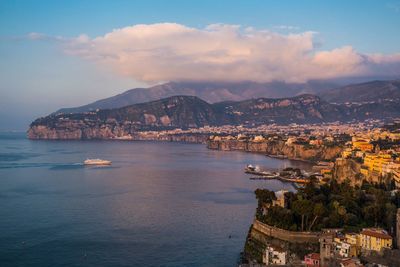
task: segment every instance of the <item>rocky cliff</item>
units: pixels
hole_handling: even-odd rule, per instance
[[[350,181],[352,185],[360,185],[362,182],[363,178],[360,173],[361,163],[359,163],[352,159],[346,159],[340,158],[335,161],[335,164],[333,170],[333,178],[337,180],[339,182],[345,182],[343,181],[348,180]]]
[[[54,125],[39,124],[30,126],[27,134],[29,139],[54,139],[52,140],[61,139],[101,139],[126,138],[130,137],[132,126],[128,124],[83,120],[70,120],[58,119]]]
[[[29,139],[118,139],[122,138],[131,139],[135,137],[139,132],[155,130],[165,130],[179,128],[194,128],[217,123],[217,119],[215,113],[210,104],[196,97],[182,96],[177,96],[161,100],[130,106],[118,109],[104,110],[93,112],[70,114],[55,114],[35,120],[30,126],[28,133]]]
[[[340,158],[336,160],[333,171],[333,178],[339,182],[343,182],[348,179],[352,185],[361,185],[364,180],[371,183],[385,183],[389,184],[391,181],[391,177],[387,176],[383,176],[376,172],[369,172],[369,176],[365,176],[359,172],[362,168],[362,164],[354,159],[346,159]]]
[[[328,146],[310,147],[299,144],[292,144],[288,145],[283,141],[273,141],[257,142],[237,140],[209,140],[207,143],[207,147],[210,149],[223,150],[228,151],[232,150],[236,150],[250,152],[262,153],[268,155],[283,155],[290,159],[310,161],[324,160],[328,161],[333,160],[340,154],[342,147],[326,147]]]

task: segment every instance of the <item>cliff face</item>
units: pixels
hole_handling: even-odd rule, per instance
[[[210,140],[207,142],[207,146],[209,149],[226,150],[226,151],[233,150],[237,150],[241,151],[263,153],[269,155],[283,155],[291,159],[305,160],[309,161],[326,160],[333,160],[339,155],[341,151],[341,147],[329,147],[323,146],[310,148],[303,145],[297,144],[286,145],[284,141],[273,141],[257,142],[234,140],[224,140],[220,141]]]
[[[387,176],[382,176],[377,173],[372,172],[367,176],[361,175],[360,171],[362,164],[352,159],[340,159],[342,158],[336,160],[333,171],[333,176],[338,182],[342,182],[348,179],[352,185],[361,185],[363,180],[372,183],[390,183],[391,179]]]
[[[28,131],[28,138],[33,139],[63,140],[80,140],[101,139],[130,140],[139,140],[168,141],[194,143],[206,143],[209,136],[208,134],[172,134],[166,133],[162,134],[154,133],[129,131],[129,127],[127,127],[116,125],[109,125],[105,124],[94,128],[77,127],[73,128],[69,125],[64,129],[59,128],[55,129],[44,126],[33,126]]]
[[[293,144],[289,146],[284,146],[282,150],[282,153],[290,158],[295,159],[305,159],[313,161],[318,160],[324,160],[328,161],[333,160],[339,155],[342,149],[341,147],[327,147],[323,146],[315,148],[307,148],[306,146],[297,144]]]
[[[333,178],[337,180],[339,182],[343,182],[348,179],[351,183],[353,185],[359,185],[361,184],[363,179],[360,175],[360,172],[361,164],[351,159],[337,159],[334,166],[333,173]]]
[[[195,128],[217,123],[215,114],[211,105],[204,101],[195,97],[185,96],[177,96],[170,98],[143,104],[139,104],[118,109],[106,110],[102,110],[94,112],[73,114],[55,114],[35,120],[30,126],[28,133],[29,139],[93,139],[134,138],[134,136],[143,131],[160,130],[165,130],[179,128]]]
[[[87,121],[83,121],[77,120],[75,121],[58,121],[56,125],[32,125],[29,129],[27,134],[29,139],[50,139],[54,140],[59,139],[104,139],[121,138],[126,137],[131,135],[131,129],[130,125],[119,124],[115,123],[90,123]]]

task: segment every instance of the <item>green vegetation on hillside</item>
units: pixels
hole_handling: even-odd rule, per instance
[[[303,188],[299,189],[296,193],[290,192],[286,193],[287,208],[269,205],[276,199],[274,192],[264,189],[257,189],[255,193],[258,200],[258,205],[256,217],[261,221],[274,226],[288,230],[297,231],[317,231],[323,228],[343,228],[348,231],[357,231],[364,227],[381,227],[393,233],[395,226],[396,211],[400,204],[400,193],[392,191],[393,185],[363,183],[361,186],[352,187],[349,182],[339,183],[333,180],[330,184],[318,185],[314,182],[308,184]]]

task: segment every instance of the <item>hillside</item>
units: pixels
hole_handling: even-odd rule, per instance
[[[94,102],[80,107],[59,109],[56,113],[76,113],[92,111],[99,109],[105,109],[118,108],[139,103],[143,103],[172,96],[181,95],[196,96],[210,103],[214,103],[224,101],[238,101],[253,98],[267,97],[268,98],[278,98],[295,96],[300,94],[309,93],[315,93],[336,87],[335,83],[327,82],[320,82],[315,81],[302,84],[292,84],[281,82],[260,83],[252,82],[229,83],[195,82],[171,82],[147,88],[138,88],[129,90],[121,94]]]
[[[55,114],[35,120],[30,126],[27,136],[32,139],[91,139],[95,138],[104,139],[127,136],[139,131],[152,130],[160,130],[180,128],[195,128],[204,126],[237,125],[243,125],[252,126],[275,123],[282,124],[296,123],[300,124],[339,121],[363,120],[373,118],[387,118],[400,116],[400,106],[398,102],[388,102],[351,105],[343,105],[331,104],[322,100],[318,96],[307,94],[294,97],[274,99],[268,98],[249,99],[251,100],[221,102],[213,104],[208,103],[195,96],[175,96],[163,99],[116,109],[106,109],[93,112],[62,114]]]
[[[144,103],[177,95],[196,96],[210,103],[215,103],[225,101],[240,101],[248,99],[261,98],[284,98],[309,93],[316,94],[326,101],[332,103],[344,103],[348,102],[359,103],[400,99],[400,80],[395,80],[391,81],[375,81],[348,85],[340,87],[331,82],[314,81],[302,84],[287,83],[281,82],[260,83],[252,82],[229,83],[183,82],[171,82],[147,88],[138,88],[129,90],[123,93],[82,106],[73,108],[62,108],[54,113],[78,113],[92,111],[99,109],[110,109],[123,107],[139,103]]]
[[[325,100],[332,103],[344,103],[349,102],[358,103],[373,102],[393,100],[400,100],[400,80],[394,80],[392,81],[375,81],[357,84],[354,84],[338,88],[325,91],[320,93],[320,97]]]

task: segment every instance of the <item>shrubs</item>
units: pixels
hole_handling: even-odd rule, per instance
[[[364,182],[361,187],[352,187],[349,182],[337,183],[334,179],[330,184],[318,185],[315,183],[309,183],[305,187],[300,189],[295,193],[288,193],[288,208],[268,205],[265,213],[257,212],[257,218],[263,222],[287,230],[319,231],[323,228],[344,228],[353,231],[359,230],[364,227],[372,227],[379,226],[392,232],[395,227],[395,223],[396,211],[400,204],[400,194],[398,193],[392,196],[390,192],[391,187],[383,184],[371,184]],[[257,189],[256,194],[259,204],[259,211],[264,202],[271,204],[272,200],[275,196],[272,191],[264,189]]]

